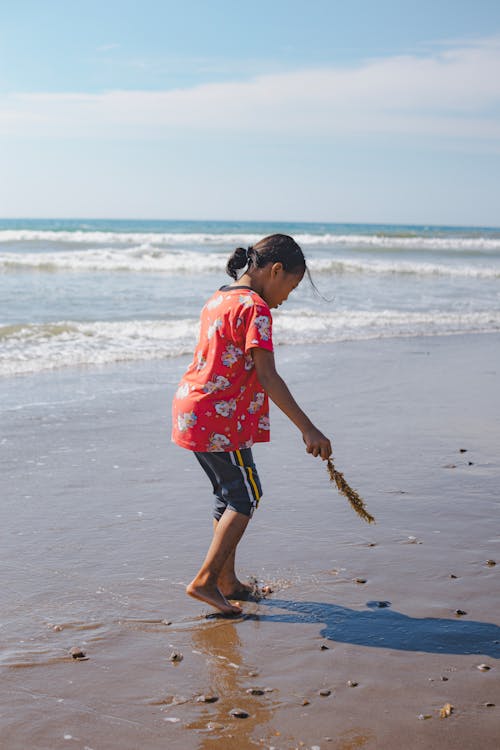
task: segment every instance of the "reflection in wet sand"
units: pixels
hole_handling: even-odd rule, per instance
[[[258,683],[258,674],[256,669],[244,663],[241,653],[242,643],[238,634],[236,623],[230,620],[216,617],[210,624],[206,623],[194,630],[192,638],[193,648],[207,656],[207,666],[208,674],[207,683],[200,692],[207,696],[218,696],[218,701],[209,704],[200,702],[200,711],[198,719],[190,723],[187,728],[199,730],[201,735],[200,750],[227,750],[237,748],[243,750],[248,747],[262,746],[259,740],[265,736],[269,737],[269,730],[263,730],[272,717],[274,708],[270,692],[264,692],[260,695],[250,694],[246,691],[256,687],[263,688]],[[233,718],[229,712],[235,708],[240,709],[249,714],[247,718]]]

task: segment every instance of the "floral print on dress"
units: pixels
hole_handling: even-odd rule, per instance
[[[230,367],[236,363],[243,353],[242,349],[241,349],[233,344],[228,344],[224,352],[222,353],[221,360],[225,367]]]
[[[240,294],[239,297],[239,303],[243,305],[244,308],[254,307],[254,301],[251,295],[247,294],[243,295],[244,294]]]
[[[212,380],[208,381],[203,387],[203,393],[213,393],[219,390],[223,390],[227,389],[230,385],[230,381],[222,375],[215,375]]]
[[[256,317],[254,322],[258,330],[260,337],[265,341],[269,341],[271,334],[271,322],[270,318],[266,315],[261,315]]]
[[[230,440],[224,435],[219,433],[212,433],[210,437],[208,445],[207,450],[211,452],[223,451],[229,449],[226,447],[230,444]]]
[[[214,407],[217,414],[224,417],[231,417],[234,413],[236,409],[236,399],[232,399],[227,401],[222,400],[215,403]]]
[[[259,420],[258,425],[259,429],[264,430],[270,430],[270,421],[268,416],[262,416]]]
[[[189,385],[186,383],[180,385],[175,394],[175,398],[178,399],[182,399],[186,397],[189,393]]]
[[[251,354],[247,353],[245,356],[244,369],[247,371],[251,370],[254,366],[254,364],[253,359]]]
[[[198,352],[196,358],[196,368],[198,371],[204,368],[206,364],[206,359],[201,352]]]
[[[210,300],[208,301],[207,305],[207,309],[210,310],[214,309],[220,305],[223,301],[223,296],[224,295],[220,294],[218,296],[214,297]]]
[[[249,403],[248,411],[250,414],[254,414],[261,409],[264,403],[265,396],[265,392],[260,392],[255,395],[254,400]]]
[[[197,417],[193,411],[182,414],[179,414],[177,418],[177,425],[180,432],[185,432],[189,428],[191,428],[195,426],[198,420]]]
[[[221,318],[216,318],[214,322],[208,327],[207,334],[207,338],[209,341],[213,337],[217,330],[221,328],[223,324]]]

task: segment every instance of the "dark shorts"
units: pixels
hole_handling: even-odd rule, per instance
[[[211,481],[215,497],[214,518],[218,521],[227,508],[247,516],[251,517],[259,502],[262,492],[260,481],[250,448],[229,452],[194,452],[196,457]]]

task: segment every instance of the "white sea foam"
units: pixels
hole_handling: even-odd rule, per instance
[[[463,313],[435,311],[419,312],[411,312],[395,310],[321,312],[310,310],[282,311],[274,317],[274,330],[276,339],[285,343],[323,343],[350,340],[407,336],[440,335],[500,331],[500,311]]]
[[[227,254],[184,251],[177,252],[156,250],[147,244],[120,250],[110,247],[91,250],[85,250],[27,253],[0,253],[0,270],[36,269],[40,271],[53,271],[64,270],[90,272],[127,272],[155,272],[178,273],[221,271],[227,262]]]
[[[107,248],[69,251],[43,252],[0,252],[0,271],[4,272],[33,269],[48,272],[66,271],[81,272],[148,272],[172,274],[221,272],[227,261],[227,254],[218,252],[177,251],[156,249],[147,244],[125,249]],[[308,260],[308,266],[314,273],[329,274],[357,274],[443,276],[481,278],[500,278],[500,264],[480,265],[461,262],[434,263],[423,261],[364,259],[353,259],[345,257],[316,257]]]
[[[101,365],[124,361],[151,360],[177,356],[192,351],[198,327],[198,319],[171,320],[142,320],[84,323],[67,321],[52,323],[0,326],[0,375],[8,375],[30,373],[78,365]]]
[[[500,265],[487,266],[483,265],[473,265],[462,263],[434,263],[413,261],[395,260],[391,261],[366,259],[362,260],[340,259],[326,259],[316,258],[308,262],[308,266],[316,273],[335,274],[349,273],[354,274],[405,275],[466,277],[473,278],[500,278]]]
[[[85,323],[66,321],[57,323],[16,325],[0,327],[0,376],[34,373],[69,366],[102,365],[118,362],[160,359],[193,352],[199,322],[193,318],[178,320],[133,320],[121,322],[95,322]],[[277,312],[274,316],[274,338],[276,344],[309,344],[407,336],[438,335],[500,331],[500,311],[465,313],[437,312],[408,312],[392,310],[376,311],[344,311],[320,312],[309,309]]]
[[[102,245],[108,246],[144,245],[174,247],[223,246],[229,250],[239,245],[247,246],[256,243],[263,235],[251,233],[135,232],[78,231],[24,230],[0,230],[0,243],[37,243],[60,245],[71,244],[91,246]],[[387,233],[382,232],[372,234],[294,233],[294,237],[301,246],[333,246],[367,248],[396,248],[416,250],[500,251],[500,236],[494,237],[457,235],[444,237]]]

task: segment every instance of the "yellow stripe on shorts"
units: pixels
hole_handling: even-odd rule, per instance
[[[260,499],[260,495],[254,478],[252,468],[245,466],[242,458],[240,450],[236,450],[235,452],[237,456],[240,466],[244,468],[253,490],[254,495],[255,499],[258,503]]]

